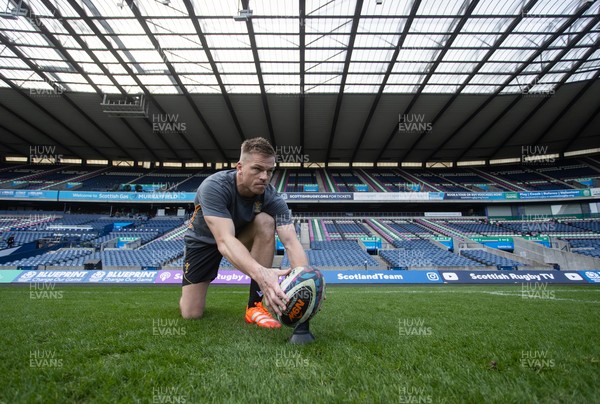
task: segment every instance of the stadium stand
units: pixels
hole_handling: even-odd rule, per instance
[[[484,167],[463,169],[457,168],[435,169],[415,168],[323,169],[284,169],[273,177],[273,184],[279,192],[314,192],[315,188],[320,192],[359,192],[365,189],[371,192],[491,192],[578,189],[600,185],[600,170],[594,166],[593,160],[574,159],[570,162],[551,166],[505,165],[493,168]],[[152,170],[139,167],[120,167],[52,166],[51,170],[39,165],[10,165],[0,171],[0,188],[73,190],[88,191],[116,191],[128,185],[133,192],[137,184],[162,186],[162,191],[173,191],[194,192],[206,177],[216,171],[209,169]]]
[[[421,217],[399,218],[332,218],[306,217],[295,222],[297,234],[301,237],[300,222],[306,221],[308,243],[306,247],[312,264],[328,268],[377,268],[458,268],[508,267],[519,268],[533,265],[506,253],[494,252],[493,248],[468,247],[453,252],[436,241],[441,237],[449,237],[459,243],[476,244],[479,237],[507,237],[511,239],[531,234],[542,234],[548,236],[549,248],[563,241],[571,253],[598,258],[600,249],[600,221],[596,219],[556,219],[532,215],[524,219],[454,218],[429,218]],[[42,239],[61,248],[51,251],[41,249],[39,253],[16,259],[5,258],[0,265],[4,268],[34,267],[39,268],[81,268],[86,260],[100,260],[104,268],[173,268],[182,266],[183,246],[183,235],[186,229],[184,217],[147,217],[143,215],[112,217],[99,214],[72,214],[53,211],[33,211],[29,213],[6,212],[0,215],[0,248],[8,249],[7,240],[12,236],[14,249]],[[385,246],[370,255],[361,244],[362,237],[380,237]],[[281,264],[284,268],[289,262],[285,253]],[[231,264],[224,259],[221,266],[230,268]],[[544,267],[545,262],[539,262],[539,267]]]
[[[468,250],[462,250],[461,255],[468,258],[472,260],[488,266],[494,266],[506,268],[512,268],[516,269],[523,266],[528,265],[517,261],[513,260],[493,254],[484,250],[474,249]]]
[[[101,254],[95,254],[94,249],[78,248],[67,248],[56,251],[52,251],[36,256],[8,262],[0,264],[0,266],[9,267],[14,267],[35,268],[39,266],[46,267],[74,267],[71,269],[78,269],[77,267],[83,268],[83,264],[84,260],[89,258],[94,255],[99,257]]]
[[[437,234],[430,229],[416,223],[404,220],[385,220],[382,222],[388,224],[390,228],[394,230],[399,237],[406,240],[411,239],[430,238]]]
[[[360,247],[356,241],[350,241],[334,240],[332,241],[316,241],[311,244],[311,249],[305,251],[309,259],[310,264],[317,267],[332,268],[354,268],[373,269],[382,267],[382,264],[376,260]],[[286,268],[290,266],[289,260],[286,253],[284,255],[281,267]]]
[[[317,176],[314,170],[285,170],[282,176],[283,186],[284,192],[305,192],[305,186],[313,186],[314,192],[318,191],[322,191],[323,187],[319,186],[319,181],[317,180]]]
[[[118,190],[121,184],[127,184],[134,181],[144,175],[144,170],[137,168],[120,168],[118,169],[113,169],[103,172],[99,175],[83,180],[79,189],[81,191],[114,191]]]
[[[430,268],[439,267],[446,267],[450,268],[459,267],[479,267],[483,265],[478,262],[457,255],[447,250],[441,248],[427,240],[396,240],[393,244],[396,249],[382,250],[380,252],[381,257],[386,261],[391,268],[400,269],[410,269],[424,267]]]
[[[598,258],[598,240],[600,236],[600,221],[596,219],[564,218],[534,214],[508,218],[478,217],[437,218],[419,216],[388,218],[375,215],[359,218],[322,218],[315,212],[304,218],[307,224],[308,254],[320,265],[333,268],[346,266],[355,268],[388,266],[424,268],[428,264],[441,267],[522,267],[530,264],[496,254],[488,249],[468,248],[456,253],[445,250],[434,241],[440,237],[447,237],[461,243],[469,243],[473,238],[496,237],[547,236],[551,247],[564,242],[571,253]],[[155,268],[180,266],[183,252],[184,217],[161,217],[149,218],[145,215],[117,214],[111,217],[97,213],[79,214],[39,210],[41,211],[6,212],[0,216],[0,249],[7,249],[9,238],[14,249],[42,239],[58,244],[68,242],[72,250],[63,245],[58,251],[46,251],[36,256],[3,261],[2,267],[81,267],[86,258],[101,260],[107,268]],[[271,181],[280,192],[359,192],[453,192],[457,193],[584,189],[598,183],[600,176],[600,163],[592,157],[563,161],[547,166],[516,165],[470,168],[366,168],[344,169],[335,168],[295,169],[285,168],[277,172]],[[48,168],[37,165],[5,165],[0,168],[0,180],[4,187],[25,190],[35,189],[117,191],[127,184],[132,191],[139,185],[162,185],[161,191],[180,191],[193,192],[214,169],[147,169],[140,167],[94,167],[54,165]],[[386,246],[370,256],[356,241],[364,237],[380,237]],[[125,248],[113,248],[119,239],[138,241]],[[231,267],[231,263],[223,260],[222,267]],[[300,236],[300,223],[296,222],[296,229]],[[281,265],[288,264],[285,254]],[[338,241],[353,246],[348,249]]]
[[[571,251],[582,254],[594,257],[600,258],[600,237],[595,239],[570,239],[568,240],[571,246]]]
[[[446,226],[454,229],[469,237],[474,236],[509,236],[519,234],[513,230],[500,227],[494,224],[475,220],[467,220],[464,219],[460,220],[450,220],[438,221],[438,223],[442,223]]]
[[[203,181],[211,174],[206,172],[202,172],[197,174],[196,174],[181,182],[177,186],[177,190],[183,192],[195,192]]]

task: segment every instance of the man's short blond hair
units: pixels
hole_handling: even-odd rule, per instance
[[[276,153],[274,149],[270,143],[264,138],[260,137],[256,137],[244,141],[241,146],[241,151],[240,160],[242,160],[245,155],[255,153],[270,157],[275,157]]]

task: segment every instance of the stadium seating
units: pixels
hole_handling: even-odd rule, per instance
[[[479,218],[413,218],[399,219],[311,218],[307,220],[311,246],[307,253],[312,265],[328,268],[375,268],[389,267],[408,268],[431,267],[524,267],[522,263],[479,249],[465,249],[458,255],[440,247],[434,238],[446,234],[465,237],[496,236],[512,237],[529,233],[545,234],[569,242],[573,253],[600,258],[600,221],[587,219],[551,220],[504,220],[490,221]],[[158,217],[132,216],[110,217],[98,214],[74,214],[40,211],[26,214],[0,213],[0,248],[8,247],[6,241],[12,235],[15,247],[44,238],[49,242],[57,243],[69,240],[71,247],[23,258],[5,261],[2,268],[32,267],[49,268],[82,268],[85,260],[101,260],[105,268],[181,268],[184,248],[183,238],[186,228],[183,217]],[[359,239],[367,236],[379,236],[393,247],[370,252],[380,256],[373,256],[364,251]],[[140,239],[126,248],[115,248],[117,243],[106,243],[122,237]],[[231,269],[231,264],[224,258],[220,266]],[[285,254],[281,265],[290,265]],[[300,223],[296,222],[296,230],[299,235]]]
[[[597,233],[600,237],[600,221],[596,220],[580,220],[576,221],[565,221],[566,224],[572,227],[581,229],[588,232]]]
[[[66,248],[56,251],[52,251],[39,255],[14,261],[10,261],[0,265],[6,267],[25,267],[48,266],[82,266],[84,260],[88,258],[94,253],[94,249],[80,248]]]
[[[444,224],[469,236],[506,236],[518,234],[517,232],[509,228],[510,229],[503,228],[491,223],[482,222],[477,220],[466,220],[447,220],[443,221]]]
[[[380,267],[380,263],[363,250],[346,249],[346,250],[323,249],[321,250],[305,250],[310,264],[316,267],[332,267],[361,269]],[[281,268],[290,268],[290,263],[286,253],[282,261]]]
[[[471,249],[469,250],[462,250],[461,255],[473,260],[481,263],[488,266],[508,267],[519,268],[517,267],[527,266],[526,264],[513,260],[493,254],[484,250],[476,249]]]
[[[571,246],[571,251],[581,254],[587,255],[593,257],[600,258],[600,238],[594,239],[569,239],[568,241]]]
[[[103,252],[102,259],[103,267],[116,267],[120,268],[131,267],[135,268],[142,267],[150,267],[158,269],[162,267],[162,265],[182,254],[182,250],[175,251],[171,250],[133,250],[117,249],[119,250],[108,249]]]
[[[418,191],[464,192],[573,189],[586,187],[577,181],[584,179],[596,186],[600,183],[600,174],[589,160],[572,159],[551,166],[505,165],[496,167],[427,169],[420,168],[316,169],[285,169],[273,184],[281,192],[304,192],[304,184],[317,184],[319,192],[355,192],[355,185],[366,186],[370,192],[411,192]],[[67,182],[78,184],[75,189],[83,191],[116,191],[121,184],[131,184],[133,189],[136,184],[164,184],[166,189],[173,191],[195,192],[203,180],[216,171],[211,169],[146,169],[139,167],[107,167],[23,165],[15,165],[0,171],[0,188],[47,189],[64,189]]]
[[[393,268],[424,267],[455,267],[459,266],[474,267],[482,266],[482,264],[465,257],[457,255],[447,250],[442,249],[427,240],[396,240],[393,245],[397,249],[389,250],[380,250],[378,254]]]
[[[316,174],[313,170],[285,170],[285,174],[282,179],[284,181],[283,188],[283,192],[304,192],[304,185],[318,185]],[[319,191],[323,191],[321,188]]]
[[[420,225],[420,224],[408,221],[402,220],[384,220],[383,223],[386,223],[390,228],[394,230],[397,235],[404,239],[423,238],[429,238],[434,236],[435,234],[433,231]]]

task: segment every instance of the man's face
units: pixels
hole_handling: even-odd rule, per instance
[[[237,187],[241,195],[246,196],[251,196],[263,194],[272,177],[275,167],[275,157],[262,155],[257,153],[250,153],[243,156],[241,160],[237,164]]]

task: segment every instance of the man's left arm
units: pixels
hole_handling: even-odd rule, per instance
[[[308,259],[300,242],[297,237],[294,225],[292,224],[283,224],[276,227],[277,233],[287,252],[291,267],[294,268],[301,266],[308,266],[309,264]]]

